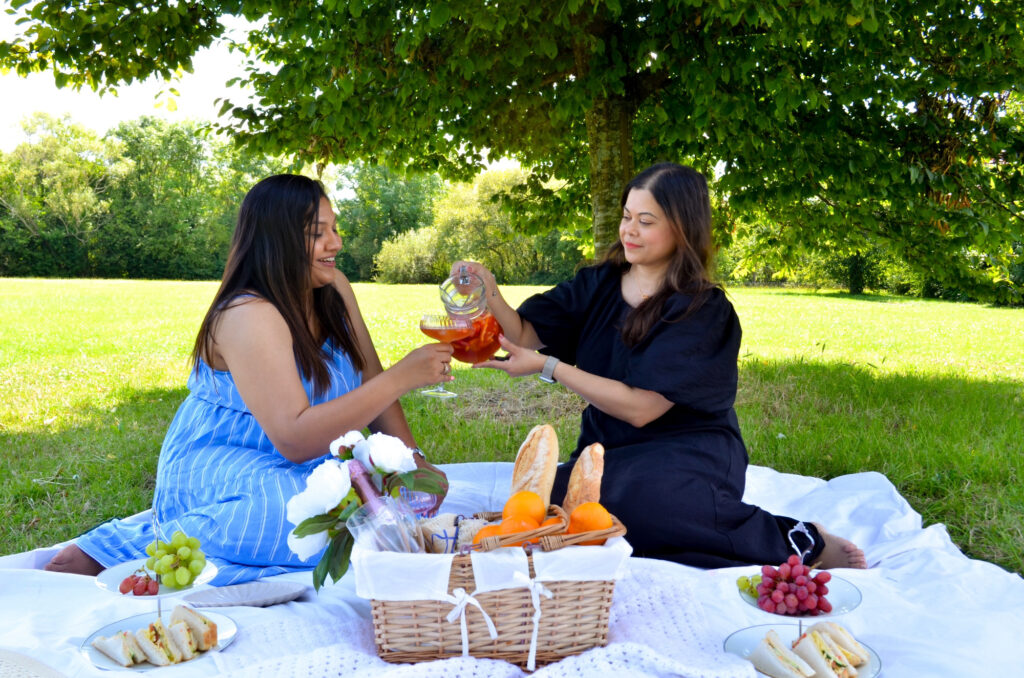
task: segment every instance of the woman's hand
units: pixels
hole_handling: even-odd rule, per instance
[[[430,343],[413,350],[388,370],[394,370],[401,374],[408,385],[409,390],[415,388],[443,382],[448,382],[454,379],[451,373],[451,359],[453,351],[451,344],[445,343]]]
[[[474,368],[492,368],[501,370],[513,377],[519,377],[538,373],[542,370],[547,357],[535,351],[515,344],[508,340],[503,334],[499,334],[499,343],[508,355],[499,359],[493,359],[473,365]]]

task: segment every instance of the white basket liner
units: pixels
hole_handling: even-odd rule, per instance
[[[367,599],[391,601],[416,600],[449,600],[448,586],[453,554],[414,554],[368,551],[357,546],[353,548],[351,560],[357,595]],[[599,581],[616,580],[622,576],[632,549],[623,537],[610,538],[603,546],[572,546],[548,552],[534,551],[533,558],[537,581]],[[488,552],[473,552],[471,556],[477,592],[524,587],[521,578],[517,582],[516,572],[528,576],[529,566],[525,550],[518,548],[503,548]]]

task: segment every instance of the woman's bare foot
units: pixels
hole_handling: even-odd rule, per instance
[[[60,572],[95,576],[105,568],[74,544],[70,544],[55,555],[43,568],[48,571]]]
[[[820,569],[844,568],[867,569],[865,553],[851,541],[827,532],[819,523],[813,523],[824,540],[825,545],[819,556]]]

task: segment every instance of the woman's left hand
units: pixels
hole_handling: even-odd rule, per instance
[[[475,364],[472,368],[492,368],[501,370],[513,377],[520,377],[538,373],[542,370],[546,360],[545,356],[533,350],[519,346],[506,339],[503,334],[499,334],[499,343],[508,355],[499,359],[493,359]]]

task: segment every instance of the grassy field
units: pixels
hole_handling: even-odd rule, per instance
[[[753,462],[784,471],[826,478],[870,469],[885,474],[929,523],[942,522],[965,553],[1024,573],[1024,479],[1020,470],[1024,447],[1024,310],[878,296],[850,296],[802,291],[736,288],[729,291],[744,328],[737,409]],[[162,435],[186,391],[187,359],[198,323],[215,289],[216,283],[0,279],[0,384],[3,400],[0,422],[0,553],[16,552],[70,538],[108,518],[137,512],[149,504]],[[529,428],[544,421],[554,423],[565,448],[572,448],[582,402],[564,389],[456,366],[453,388],[463,397],[444,403],[410,394],[402,400],[418,438],[435,461],[511,460]],[[355,285],[360,303],[385,365],[425,340],[415,327],[419,312],[437,307],[434,287]],[[540,288],[512,287],[504,290],[513,303]]]

